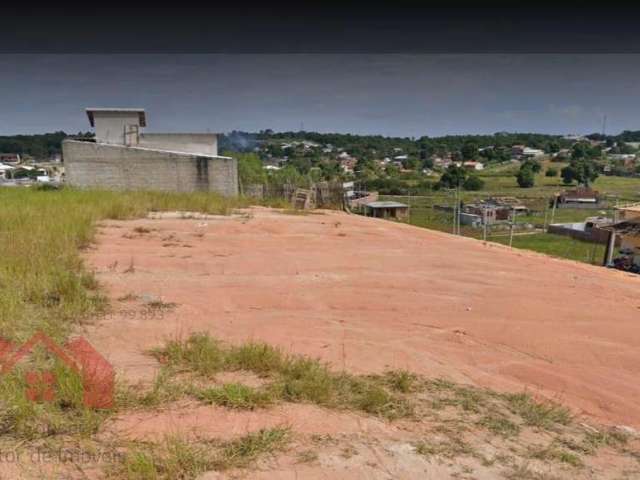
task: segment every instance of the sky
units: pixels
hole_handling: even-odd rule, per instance
[[[356,54],[110,54],[0,54],[0,135],[40,133],[63,130],[69,133],[91,130],[83,110],[87,107],[141,107],[147,109],[147,132],[216,132],[273,130],[277,131],[298,130],[411,137],[457,134],[489,134],[501,131],[561,134],[601,132],[605,114],[607,134],[626,130],[640,130],[640,54]]]

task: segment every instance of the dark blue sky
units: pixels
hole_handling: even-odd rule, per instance
[[[550,133],[588,133],[601,130],[603,115],[607,114],[607,133],[640,129],[640,55],[527,54],[421,55],[381,54],[320,54],[92,55],[1,55],[0,67],[0,134],[37,133],[58,130],[73,132],[90,129],[83,111],[85,107],[146,107],[149,131],[196,131],[226,132],[234,129],[252,131],[269,128],[279,131],[304,129],[325,132],[366,133],[399,136],[411,136],[520,131]]]

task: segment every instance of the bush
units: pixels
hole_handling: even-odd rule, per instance
[[[522,188],[529,188],[534,186],[535,180],[535,175],[532,168],[526,165],[523,165],[516,176],[517,181],[518,185]]]
[[[465,190],[474,191],[482,190],[485,184],[484,181],[477,176],[471,175],[464,181],[463,187]]]
[[[558,170],[555,168],[551,167],[546,170],[545,175],[547,177],[554,177],[558,176]]]

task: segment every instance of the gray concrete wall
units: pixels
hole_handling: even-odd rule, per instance
[[[197,133],[145,133],[140,135],[138,146],[142,147],[173,151],[215,156],[218,156],[217,139],[217,134]]]
[[[95,137],[97,143],[107,143],[125,145],[124,130],[126,125],[139,125],[139,114],[136,112],[127,113],[117,112],[94,112]]]
[[[65,165],[66,184],[84,188],[100,188],[120,190],[153,190],[186,192],[199,191],[209,191],[228,196],[238,195],[238,184],[237,161],[233,158],[160,151],[144,148],[65,140],[62,145]]]

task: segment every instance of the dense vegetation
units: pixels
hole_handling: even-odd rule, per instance
[[[71,136],[63,131],[56,131],[58,132],[30,135],[0,136],[0,153],[16,153],[22,156],[28,156],[38,160],[45,160],[53,155],[61,153],[61,144],[64,139]],[[79,137],[90,138],[94,136],[91,132],[79,132],[72,137]]]

